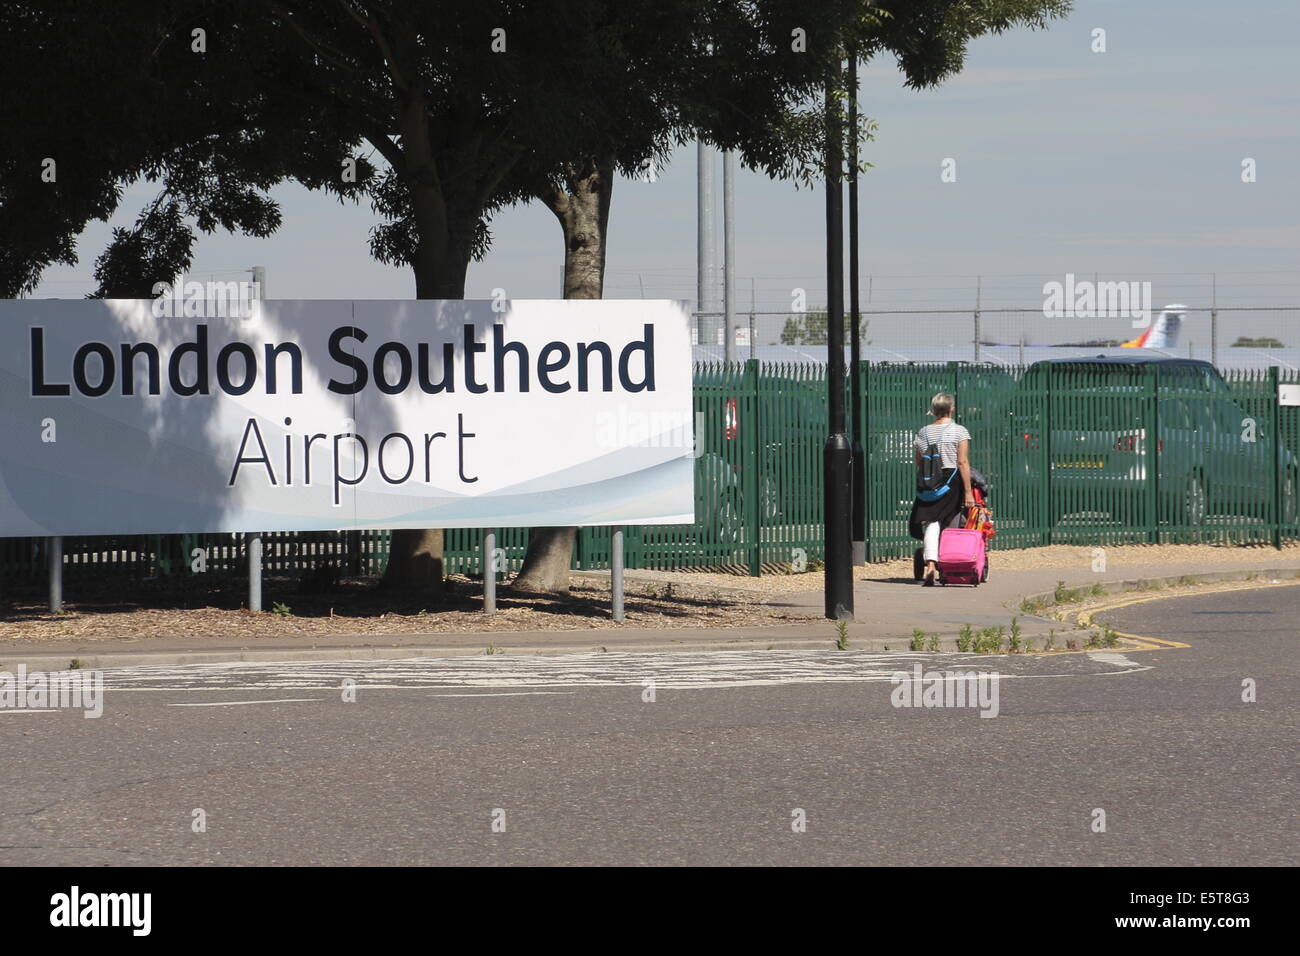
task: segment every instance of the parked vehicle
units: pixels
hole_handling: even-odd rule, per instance
[[[1297,459],[1287,448],[1276,447],[1265,416],[1251,415],[1240,405],[1216,368],[1206,361],[1138,356],[1045,360],[1029,366],[1021,382],[1021,390],[1049,393],[1049,401],[1026,403],[1010,415],[1014,453],[1009,493],[1029,498],[1050,471],[1052,525],[1074,515],[1103,515],[1112,520],[1137,524],[1153,484],[1160,524],[1200,526],[1213,515],[1265,519],[1271,512],[1275,469],[1281,469],[1283,521],[1295,522],[1297,502]],[[1156,402],[1153,410],[1147,369],[1156,368]]]

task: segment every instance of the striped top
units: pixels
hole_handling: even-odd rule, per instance
[[[930,444],[938,442],[941,462],[944,469],[955,469],[958,464],[958,447],[962,441],[970,441],[970,434],[963,425],[951,422],[943,425],[930,424],[920,429],[914,443],[916,450],[923,454],[928,451]]]

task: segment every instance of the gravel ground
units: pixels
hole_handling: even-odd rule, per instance
[[[188,591],[141,586],[89,595],[79,585],[84,601],[68,602],[61,614],[50,614],[36,594],[0,604],[0,640],[87,640],[184,636],[215,637],[282,638],[375,633],[440,633],[490,631],[591,630],[618,626],[610,618],[609,588],[577,582],[567,596],[515,596],[502,586],[498,590],[498,612],[490,617],[482,615],[481,583],[456,576],[449,580],[449,594],[440,606],[398,601],[376,592],[368,581],[344,581],[324,594],[301,594],[293,581],[267,580],[264,584],[264,607],[286,606],[290,613],[251,613],[240,606],[244,593],[238,584]],[[798,619],[788,613],[699,583],[654,585],[629,581],[625,595],[626,624],[641,627],[716,627],[777,625]],[[129,590],[133,599],[123,600],[120,591]]]

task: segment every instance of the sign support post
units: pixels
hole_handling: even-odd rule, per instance
[[[623,622],[625,617],[624,608],[624,530],[622,526],[613,526],[611,537],[611,601],[612,619],[616,622]]]
[[[263,543],[261,533],[247,533],[246,538],[246,543],[249,567],[249,583],[248,602],[249,610],[253,612],[262,612],[262,580],[263,558]]]
[[[496,592],[495,567],[496,529],[487,529],[484,534],[480,562],[480,566],[483,576],[483,590],[484,612],[489,615],[494,614],[496,610]]]
[[[61,612],[63,605],[63,536],[53,536],[48,539],[48,551],[49,565],[48,569],[49,585],[49,609],[51,613]]]

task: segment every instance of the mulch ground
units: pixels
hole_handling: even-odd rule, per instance
[[[0,601],[0,640],[66,640],[197,636],[202,637],[292,638],[309,636],[549,630],[566,631],[621,627],[749,627],[789,623],[797,616],[712,587],[628,582],[625,591],[625,624],[611,621],[609,589],[579,581],[564,595],[517,594],[498,584],[496,615],[482,614],[482,582],[453,575],[441,600],[391,595],[378,589],[374,580],[346,580],[307,587],[291,579],[265,579],[261,614],[246,610],[247,585],[243,579],[124,582],[116,584],[66,582],[64,612],[50,614],[44,593],[35,589],[5,595]]]

